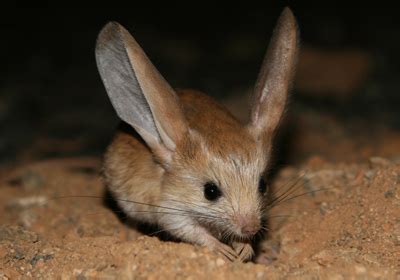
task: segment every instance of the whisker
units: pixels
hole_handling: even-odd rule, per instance
[[[206,206],[194,203],[193,202],[181,201],[173,199],[169,199],[165,201],[175,202],[179,203],[183,205],[190,204],[190,205],[198,207],[198,208],[202,209],[206,208]],[[209,210],[216,212],[214,213],[224,213],[221,211],[219,211],[212,209]],[[207,209],[209,209],[208,207]]]
[[[190,211],[185,210],[176,208],[161,206],[153,204],[146,203],[130,200],[114,198],[112,199],[107,199],[106,197],[107,200],[115,200],[125,202],[132,203],[140,205],[149,206],[157,208],[165,209],[170,210],[183,212],[188,213],[190,213]],[[83,195],[81,196],[63,196],[51,198],[50,200],[62,199],[69,198],[90,198],[101,199],[105,199],[105,198],[100,196]]]
[[[154,232],[149,233],[149,236],[153,236],[159,234],[163,232],[168,232],[168,230],[166,229],[161,229],[159,230],[158,230]],[[171,229],[174,230],[176,229]]]
[[[324,188],[322,189],[315,190],[307,192],[305,192],[297,195],[291,196],[293,197],[286,198],[282,200],[280,200],[275,203],[271,204],[269,208],[267,209],[269,210],[276,206],[287,202],[299,197],[309,194],[316,193],[321,191],[325,191],[334,188]]]
[[[292,186],[297,184],[297,182],[304,178],[307,173],[307,171],[305,171],[300,175],[291,176],[293,177],[287,181],[284,185],[274,192],[273,191],[272,195],[277,196],[279,191],[282,189],[284,189],[293,182],[292,180],[296,181],[292,185]],[[284,195],[283,194],[288,191],[289,191],[291,187],[287,188],[289,189],[284,190],[284,192],[278,196]]]
[[[219,217],[219,215],[224,213],[222,211],[218,211],[213,209],[207,208],[205,206],[197,204],[190,202],[184,202],[172,199],[170,199],[166,201],[176,202],[186,206],[186,204],[189,204],[196,207],[198,209],[206,209],[207,212],[211,212],[211,214],[217,214],[215,215],[205,214],[201,212],[193,210],[185,210],[185,211],[202,215],[214,218],[225,219],[227,218],[223,218]]]
[[[267,219],[278,218],[282,218],[293,217],[293,215],[274,215],[272,216],[266,216]]]
[[[297,185],[304,177],[306,174],[307,173],[303,173],[303,174],[296,179],[296,180],[290,187],[283,191],[283,193],[279,194],[276,192],[272,194],[274,197],[271,201],[268,201],[269,204],[273,204],[277,201],[279,201],[296,192],[301,185]],[[284,185],[287,186],[289,182]]]
[[[177,208],[168,207],[145,203],[131,200],[119,199],[115,198],[115,200],[120,201],[142,205],[158,208],[168,210],[176,211],[181,213],[172,212],[168,211],[152,211],[140,210],[134,211],[136,210],[128,211],[115,211],[113,212],[125,214],[134,213],[147,213],[162,214],[180,216],[186,216],[199,218],[204,219],[225,219],[220,217],[205,214],[194,211],[190,211]],[[104,199],[104,197],[98,196],[82,195],[84,196],[64,196],[56,197],[52,198],[52,200],[68,198],[87,198]],[[128,220],[130,217],[125,217],[121,220]]]
[[[161,211],[156,211],[134,210],[130,210],[132,211],[127,211],[124,213],[143,213],[158,214],[162,214],[179,216],[183,216],[196,217],[208,219],[219,219],[219,217],[215,217],[199,214],[194,213],[196,212],[190,213],[180,213]]]
[[[267,226],[262,226],[258,232],[256,233],[259,234],[263,234],[264,232],[268,232],[269,231],[269,227]]]

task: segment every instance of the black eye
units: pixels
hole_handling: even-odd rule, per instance
[[[265,179],[262,176],[259,181],[259,185],[258,188],[260,193],[263,194],[266,192],[267,187]]]
[[[222,194],[217,185],[216,185],[212,182],[207,182],[204,186],[204,195],[207,200],[214,201],[218,199]]]

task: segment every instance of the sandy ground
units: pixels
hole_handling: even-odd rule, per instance
[[[7,42],[5,63],[9,65],[0,88],[0,126],[4,137],[0,137],[0,279],[255,279],[400,279],[400,129],[398,103],[398,43],[387,21],[382,21],[374,5],[371,9],[376,16],[365,17],[367,9],[360,13],[358,6],[351,18],[358,24],[354,26],[356,45],[358,35],[374,39],[362,49],[325,50],[303,44],[292,98],[276,149],[283,160],[272,183],[272,190],[279,196],[289,191],[287,199],[271,210],[270,233],[260,245],[255,260],[248,263],[228,262],[207,249],[187,244],[161,240],[150,232],[144,234],[126,221],[107,198],[106,189],[101,179],[101,157],[85,157],[75,155],[100,155],[112,134],[116,118],[97,73],[91,52],[99,26],[85,12],[73,22],[67,12],[68,32],[55,32],[47,27],[49,20],[42,19],[42,29],[29,21],[36,22],[37,15],[30,11],[22,29],[8,30],[12,36]],[[147,46],[153,46],[153,56],[161,61],[172,80],[183,81],[185,85],[214,90],[217,97],[242,120],[249,115],[243,105],[249,103],[250,97],[242,93],[253,90],[244,82],[255,78],[252,64],[260,62],[260,55],[265,48],[256,32],[236,36],[217,36],[210,51],[208,39],[193,45],[156,33],[156,29],[146,30],[138,27]],[[326,17],[328,25],[318,24],[315,37],[326,33],[323,29],[335,23],[331,17]],[[314,26],[315,17],[303,17],[300,26],[312,37],[305,21]],[[326,31],[348,29],[339,19],[335,28]],[[96,29],[82,31],[83,22]],[[26,41],[37,42],[26,51]],[[26,32],[27,21],[34,32]],[[72,41],[83,44],[69,48]],[[61,51],[60,46],[67,46],[68,52]],[[12,49],[19,55],[9,55]],[[267,30],[263,27],[259,30],[264,34]],[[37,30],[44,31],[38,38]],[[217,95],[220,90],[228,95]]]
[[[332,164],[319,157],[314,157],[298,166],[282,168],[273,183],[274,192],[281,193],[297,182],[295,194],[311,192],[280,204],[271,211],[271,216],[279,216],[271,220],[271,234],[260,247],[257,263],[229,263],[206,249],[183,243],[161,241],[156,237],[142,234],[122,221],[110,208],[104,198],[104,187],[99,174],[100,160],[96,158],[74,158],[42,161],[18,167],[3,169],[1,173],[0,222],[0,279],[23,279],[29,277],[47,279],[55,278],[62,279],[203,279],[211,277],[215,279],[325,279],[400,279],[400,163],[382,158],[371,158],[367,161],[356,164]],[[98,196],[98,198],[59,197],[76,196]]]

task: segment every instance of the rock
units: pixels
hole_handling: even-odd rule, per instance
[[[393,198],[395,195],[394,190],[389,190],[385,192],[384,195],[385,198]]]
[[[358,275],[364,275],[367,271],[365,267],[366,266],[358,265],[357,265],[353,268],[355,269],[355,273]]]
[[[328,203],[326,202],[321,202],[319,206],[320,213],[323,215],[325,215],[330,209],[330,207]]]
[[[377,168],[386,167],[390,165],[391,163],[388,159],[381,157],[370,157],[369,159],[369,163],[371,168]]]
[[[9,241],[14,242],[20,240],[22,240],[34,243],[38,241],[39,237],[37,233],[30,231],[26,230],[19,226],[2,226],[4,227],[0,227],[0,241],[6,240]]]
[[[264,279],[264,272],[262,271],[260,271],[256,273],[256,278],[259,279]]]
[[[28,262],[33,266],[36,265],[37,262],[41,260],[43,261],[47,261],[53,259],[53,255],[49,254],[44,255],[38,254],[36,255],[34,255],[32,259]]]
[[[7,208],[14,209],[24,209],[38,206],[39,207],[45,206],[47,202],[47,198],[48,197],[39,195],[37,196],[31,196],[19,198],[17,198],[11,201],[11,202],[7,204]]]
[[[311,259],[315,261],[319,264],[323,266],[328,266],[328,265],[333,263],[334,260],[333,253],[329,251],[325,250],[323,250],[316,254],[311,257]]]
[[[223,259],[219,258],[216,260],[216,266],[219,267],[220,267],[226,264],[226,263]]]
[[[0,280],[6,280],[10,279],[7,275],[2,272],[0,272]]]
[[[371,170],[369,170],[364,173],[365,178],[370,180],[375,175],[375,171]]]
[[[26,190],[30,191],[31,190],[35,190],[39,188],[44,184],[44,180],[40,174],[32,170],[28,170],[16,177],[8,181],[8,184],[12,186],[18,187],[22,187]]]

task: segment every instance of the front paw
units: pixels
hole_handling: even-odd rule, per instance
[[[213,244],[212,249],[225,259],[231,262],[233,262],[241,258],[240,257],[239,255],[238,255],[236,250],[235,250],[231,247],[225,244],[220,242],[215,242],[217,243]]]
[[[254,255],[254,251],[251,245],[252,244],[246,243],[238,242],[234,242],[233,241],[232,246],[239,257],[238,258],[239,261],[246,262],[252,260],[252,259]]]

